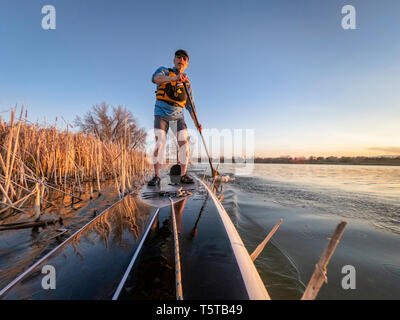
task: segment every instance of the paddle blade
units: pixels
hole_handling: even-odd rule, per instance
[[[178,175],[178,177],[181,173],[181,166],[178,164],[176,164],[172,166],[170,170],[170,175]]]

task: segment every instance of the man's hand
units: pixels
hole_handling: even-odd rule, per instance
[[[202,126],[200,123],[197,129],[200,131],[198,132],[202,132]]]
[[[185,75],[185,73],[181,73],[174,77],[176,79],[173,81],[184,82],[188,80],[186,73]]]
[[[153,79],[153,83],[160,85],[164,83],[177,82],[184,82],[188,80],[187,75],[183,73],[182,73],[175,76],[166,76],[162,74],[157,74]]]

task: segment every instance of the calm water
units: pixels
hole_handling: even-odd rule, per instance
[[[255,263],[272,299],[299,299],[303,292],[325,247],[337,224],[344,219],[349,222],[328,267],[328,284],[324,284],[317,299],[400,299],[400,167],[317,165],[255,164],[253,173],[243,176],[237,175],[235,165],[222,165],[217,169],[224,175],[228,175],[235,180],[223,185],[224,195],[223,204],[235,225],[249,252],[253,251],[280,219],[284,221]],[[42,253],[55,244],[46,240],[52,231],[53,226],[37,234],[28,230],[3,232],[0,250],[0,288],[18,275]],[[356,289],[344,290],[341,285],[343,277],[342,268],[348,265],[354,266],[356,272],[355,279]],[[93,203],[89,209],[85,208],[76,218],[89,219],[90,210],[100,207]],[[201,176],[207,166],[197,166],[194,171]],[[104,206],[107,198],[100,201]],[[121,252],[126,249],[125,245],[121,247]]]
[[[317,262],[336,226],[342,220],[349,221],[343,237],[328,267],[328,284],[324,284],[319,294],[318,299],[400,299],[400,167],[370,166],[313,165],[255,164],[252,174],[241,176],[237,175],[235,165],[223,165],[218,168],[221,174],[226,174],[236,179],[224,185],[225,193],[223,203],[235,224],[248,250],[252,252],[279,220],[282,217],[285,221],[255,263],[273,299],[296,299],[300,298]],[[341,269],[346,265],[354,266],[356,273],[356,289],[343,290],[341,283],[344,276]]]

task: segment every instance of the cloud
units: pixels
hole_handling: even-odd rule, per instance
[[[400,154],[400,147],[396,147],[396,146],[391,147],[387,146],[389,147],[372,147],[368,148],[368,150],[375,151],[387,152],[391,153],[395,153]]]

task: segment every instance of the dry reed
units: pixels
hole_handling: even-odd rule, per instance
[[[0,117],[0,192],[2,199],[0,206],[0,220],[9,215],[8,211],[24,211],[20,208],[29,199],[34,205],[35,219],[40,216],[40,201],[45,201],[50,189],[72,197],[72,202],[80,197],[73,192],[76,188],[80,196],[83,192],[82,183],[89,183],[90,197],[96,192],[100,193],[103,182],[114,180],[120,197],[131,190],[136,185],[142,184],[150,168],[146,159],[145,153],[129,148],[128,134],[126,128],[124,138],[117,143],[106,143],[101,141],[94,135],[79,133],[73,133],[68,130],[59,130],[56,125],[50,126],[29,123],[23,115],[23,108],[17,121],[15,115],[15,109],[11,109],[10,122],[4,122]],[[96,186],[97,190],[92,189]]]

